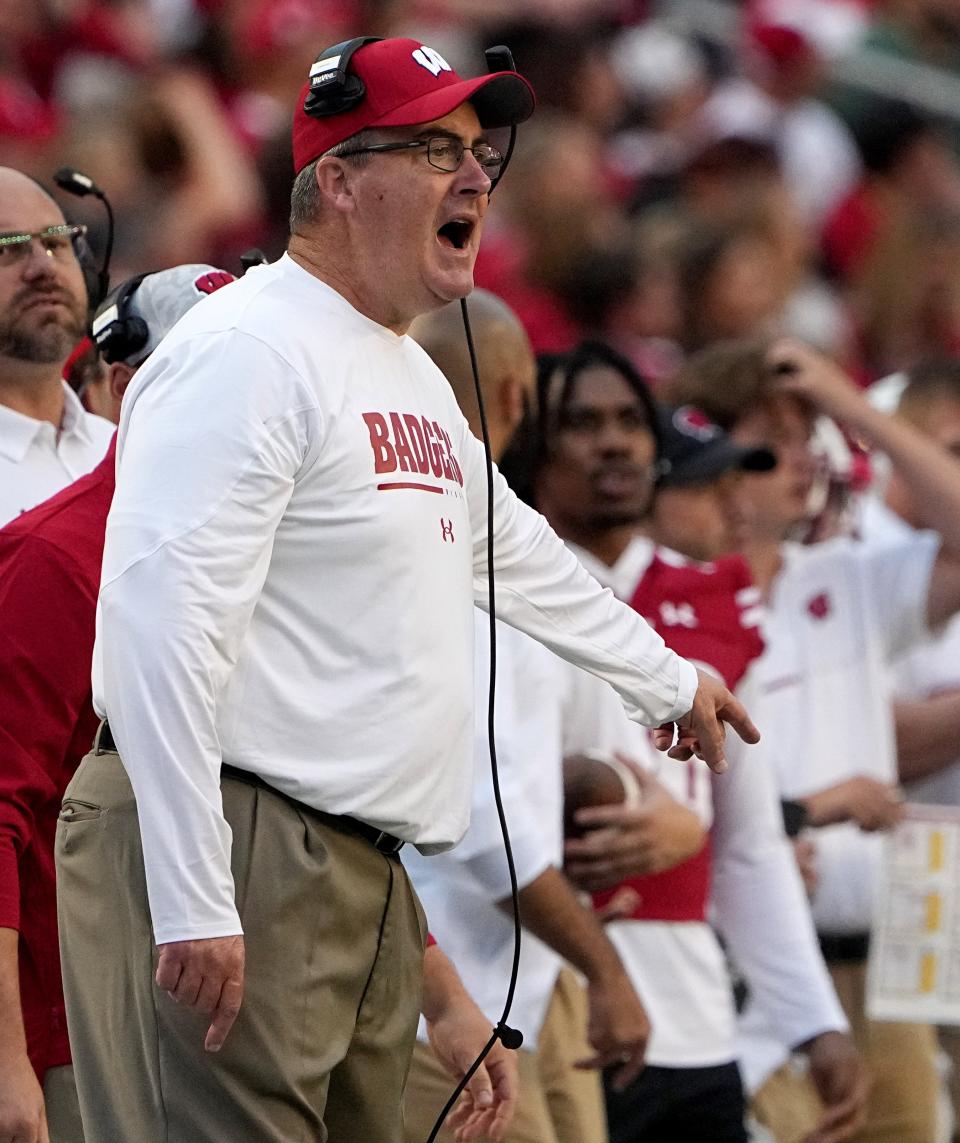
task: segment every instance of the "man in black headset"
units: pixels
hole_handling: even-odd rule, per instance
[[[286,257],[231,284],[179,324],[141,370],[127,395],[119,433],[117,493],[107,531],[94,668],[96,706],[108,719],[70,786],[58,836],[62,944],[75,970],[66,990],[83,1114],[92,1140],[188,1141],[325,1139],[394,1143],[402,1136],[401,1095],[415,1035],[426,925],[397,853],[408,840],[428,854],[455,845],[467,826],[472,751],[474,599],[486,600],[488,538],[484,455],[439,371],[405,333],[414,316],[469,294],[488,195],[504,160],[489,131],[523,121],[534,109],[529,85],[512,71],[463,81],[436,51],[412,39],[341,44],[318,57],[295,113],[291,237]],[[758,733],[731,694],[667,650],[641,619],[600,590],[539,518],[494,475],[492,531],[496,538],[497,606],[505,619],[614,685],[633,716],[647,723],[673,753],[723,767],[723,721],[753,741]]]
[[[62,370],[72,350],[83,335],[87,312],[87,292],[76,248],[85,228],[67,223],[55,201],[32,178],[11,168],[0,167],[0,525],[49,497],[94,467],[104,455],[114,430],[106,420],[88,413],[62,379]]]

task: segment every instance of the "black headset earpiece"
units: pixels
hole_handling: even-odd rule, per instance
[[[327,48],[316,59],[310,70],[310,90],[304,101],[304,113],[315,118],[322,118],[347,112],[359,104],[365,96],[365,84],[356,74],[348,74],[347,68],[354,53],[367,44],[381,41],[382,37],[357,37]]]
[[[96,344],[104,361],[108,364],[121,362],[147,346],[149,339],[149,330],[144,319],[128,312],[132,296],[147,274],[142,274],[131,278],[118,287],[112,300],[108,299],[108,303],[94,319],[91,326],[91,337]]]

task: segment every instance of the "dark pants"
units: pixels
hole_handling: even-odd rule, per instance
[[[605,1087],[610,1143],[746,1143],[748,1138],[744,1124],[745,1104],[740,1076],[736,1063],[696,1068],[672,1068],[648,1066],[625,1091],[614,1091],[606,1077]]]

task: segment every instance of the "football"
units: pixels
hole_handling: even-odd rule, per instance
[[[564,797],[564,837],[581,837],[587,831],[575,821],[576,812],[586,807],[626,803],[632,805],[638,804],[641,799],[640,787],[634,772],[627,763],[613,755],[592,751],[568,756],[563,763]]]

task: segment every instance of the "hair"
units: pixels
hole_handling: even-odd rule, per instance
[[[510,377],[524,381],[533,377],[534,358],[528,337],[518,317],[502,299],[478,287],[470,294],[468,309],[478,361],[482,394],[490,427],[494,428],[498,414],[498,390],[503,381]],[[451,302],[441,308],[417,317],[409,329],[410,336],[423,348],[447,379],[459,406],[475,434],[480,437],[479,409],[468,347],[466,342],[459,303]]]
[[[580,375],[591,368],[603,367],[615,370],[629,386],[644,409],[659,452],[660,432],[656,404],[643,377],[628,359],[605,343],[585,340],[568,353],[544,353],[537,357],[537,375],[533,406],[527,410],[523,420],[500,463],[500,469],[518,496],[531,506],[536,507],[536,486],[540,473],[552,454],[553,435],[562,427]],[[559,375],[562,381],[556,401],[551,405],[551,392],[555,390],[554,379]]]
[[[766,339],[742,339],[717,342],[690,357],[678,374],[666,387],[664,396],[675,406],[693,405],[726,431],[731,431],[742,417],[764,406],[772,397],[772,376],[767,359],[769,343]]]
[[[861,119],[853,126],[853,134],[865,167],[869,171],[883,175],[888,174],[919,140],[938,136],[939,126],[937,120],[899,99],[879,98],[870,103]]]
[[[309,163],[296,174],[291,191],[289,227],[291,233],[296,233],[306,226],[316,222],[320,212],[322,200],[316,178],[316,168],[321,159],[328,156],[346,158],[356,166],[362,166],[369,162],[372,156],[368,154],[356,154],[358,149],[368,146],[373,140],[373,132],[365,129],[339,143]]]
[[[898,412],[909,420],[923,412],[936,401],[944,399],[960,404],[960,361],[955,358],[938,358],[924,361],[909,372],[908,380],[900,399]]]

